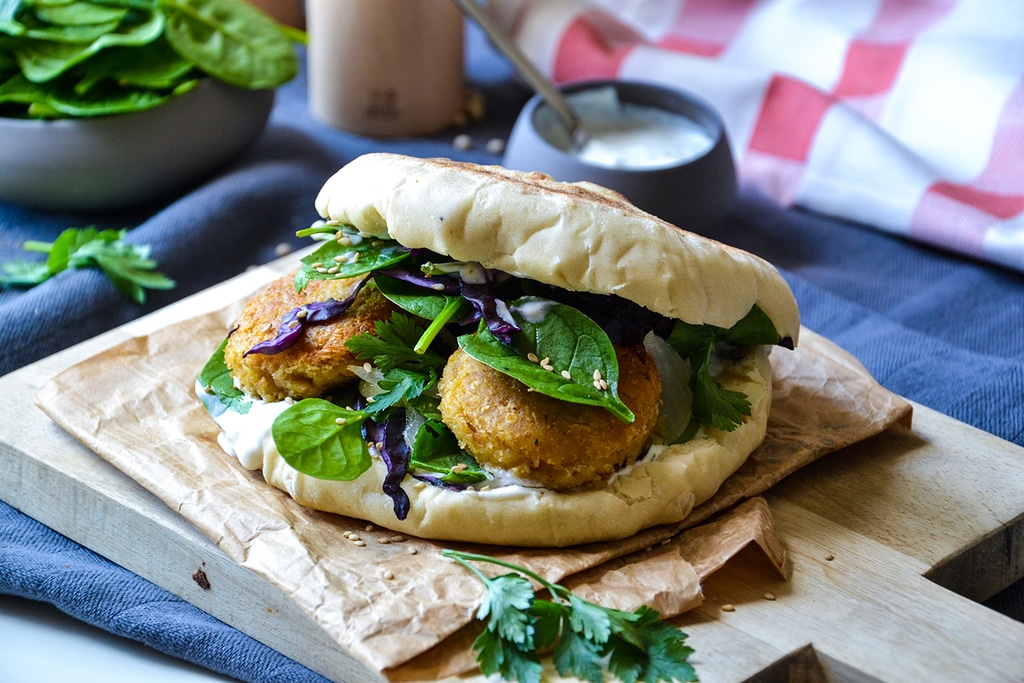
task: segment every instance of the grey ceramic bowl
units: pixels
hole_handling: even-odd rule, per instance
[[[515,170],[544,172],[558,180],[571,182],[590,181],[620,192],[638,207],[687,230],[708,233],[727,215],[734,205],[737,193],[735,168],[727,135],[720,117],[707,103],[689,93],[652,84],[620,81],[590,81],[575,83],[561,89],[568,96],[588,90],[609,87],[614,88],[620,102],[649,106],[684,116],[699,125],[710,138],[708,149],[694,157],[647,168],[616,168],[584,162],[579,156],[565,149],[566,142],[560,142],[550,131],[553,125],[558,128],[554,113],[539,95],[531,98],[518,117],[508,140],[503,165]],[[563,125],[560,137],[567,139]]]
[[[118,208],[179,193],[233,158],[255,139],[267,122],[274,100],[273,90],[248,91],[234,88],[207,77],[193,90],[154,109],[131,114],[85,119],[67,119],[47,121],[0,118],[0,200],[50,209],[92,210]]]

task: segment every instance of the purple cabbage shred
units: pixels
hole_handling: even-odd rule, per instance
[[[299,340],[307,326],[328,323],[345,314],[355,301],[356,297],[369,278],[360,282],[351,295],[340,301],[332,298],[324,301],[312,302],[293,309],[283,316],[275,337],[257,344],[248,350],[245,355],[254,354],[274,355],[287,350]]]

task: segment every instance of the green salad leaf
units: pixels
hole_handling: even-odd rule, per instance
[[[618,396],[618,363],[614,348],[606,333],[588,317],[573,307],[535,297],[522,297],[508,305],[523,331],[513,334],[511,346],[504,344],[482,325],[476,333],[459,336],[459,347],[476,360],[522,382],[533,390],[555,398],[574,403],[603,407],[626,423],[631,423],[636,417]]]
[[[299,66],[293,43],[306,40],[302,32],[282,26],[245,0],[70,0],[62,2],[47,0],[0,0],[0,116],[35,118],[95,117],[152,109],[190,90],[204,76],[244,89],[274,88],[294,78]]]
[[[231,373],[226,365],[224,352],[227,342],[225,338],[205,365],[198,376],[198,382],[209,393],[216,397],[224,408],[240,414],[247,414],[252,404],[243,391],[235,386]],[[211,406],[207,405],[208,411]]]
[[[313,252],[301,259],[302,267],[297,271],[294,279],[296,291],[302,292],[309,282],[315,280],[334,280],[355,277],[399,263],[409,257],[409,251],[397,242],[390,240],[378,240],[361,237],[353,229],[342,229],[340,238],[327,240]]]
[[[487,480],[489,476],[479,465],[475,459],[459,447],[457,438],[440,419],[428,419],[420,426],[415,435],[410,462],[410,469],[438,474],[441,481],[450,484],[471,484]]]
[[[357,478],[371,466],[371,459],[362,431],[362,424],[368,417],[367,413],[340,407],[324,399],[308,398],[297,402],[282,412],[272,424],[271,433],[277,448],[287,463],[297,470],[319,479],[349,481]]]

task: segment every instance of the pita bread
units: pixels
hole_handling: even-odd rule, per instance
[[[315,203],[323,217],[354,226],[366,235],[394,238],[408,247],[421,248],[569,290],[618,295],[658,313],[691,323],[730,327],[757,305],[772,319],[782,339],[797,343],[800,317],[791,290],[776,269],[756,256],[680,229],[643,212],[612,191],[592,185],[555,182],[548,176],[436,159],[419,159],[391,154],[369,154],[353,161],[327,180]],[[747,394],[753,413],[730,433],[706,426],[685,444],[652,447],[635,464],[596,486],[561,492],[521,485],[462,491],[428,485],[408,477],[401,483],[412,504],[406,520],[396,519],[393,500],[382,491],[387,468],[379,459],[354,482],[325,481],[296,472],[278,452],[268,431],[262,443],[262,469],[266,481],[283,490],[303,506],[365,520],[399,532],[432,539],[523,546],[564,546],[623,538],[653,526],[679,522],[714,493],[764,439],[771,402],[772,375],[767,347],[759,347],[722,365],[715,379],[726,388]]]
[[[288,466],[268,435],[264,442],[263,474],[267,482],[285,491],[303,506],[365,520],[395,531],[424,538],[511,546],[558,547],[625,538],[651,526],[681,522],[695,506],[710,498],[764,438],[771,401],[771,368],[766,347],[760,347],[724,371],[717,379],[726,388],[746,393],[752,405],[752,415],[731,433],[705,428],[695,439],[679,445],[654,448],[629,471],[620,473],[604,486],[566,493],[516,486],[486,491],[457,491],[416,483],[408,477],[402,486],[411,499],[410,513],[404,521],[396,519],[392,500],[382,491],[386,469],[380,458],[356,480],[346,482],[315,479]]]
[[[644,212],[611,191],[586,183],[561,183],[545,175],[438,159],[422,159],[387,153],[367,154],[347,164],[325,183],[315,202],[321,216],[347,223],[370,235],[391,237],[409,247],[423,248],[568,290],[617,295],[675,320],[730,328],[757,304],[773,321],[782,338],[798,342],[799,310],[788,284],[771,264],[749,253],[681,229]]]

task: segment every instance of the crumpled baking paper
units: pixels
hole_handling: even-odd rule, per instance
[[[40,390],[36,402],[59,425],[186,518],[230,556],[286,593],[358,663],[392,680],[430,680],[475,669],[470,645],[479,626],[474,617],[485,588],[468,571],[441,555],[442,544],[398,535],[356,520],[306,509],[225,454],[217,444],[218,431],[194,395],[193,381],[240,311],[244,298],[217,312],[204,314],[117,345],[61,373]],[[650,529],[624,540],[562,549],[523,549],[445,544],[450,547],[498,556],[523,565],[597,603],[629,610],[648,603],[668,618],[700,604],[700,581],[744,548],[754,543],[783,575],[786,551],[772,532],[770,510],[758,495],[792,472],[826,454],[900,424],[909,428],[912,405],[878,385],[856,360],[825,339],[804,329],[798,350],[775,349],[771,357],[775,372],[773,408],[765,441],[712,499],[697,508],[684,523]]]

